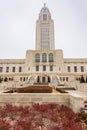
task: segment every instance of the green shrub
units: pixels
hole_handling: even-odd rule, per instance
[[[87,113],[84,111],[80,111],[82,112],[78,113],[78,115],[85,124],[87,124]]]
[[[83,74],[80,79],[80,83],[85,83],[85,80]]]
[[[83,111],[79,113],[79,116],[81,116],[82,120],[87,120],[87,113],[86,113]]]

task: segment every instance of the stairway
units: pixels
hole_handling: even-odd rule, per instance
[[[35,76],[34,76],[30,77],[30,78],[27,84],[32,85],[34,84],[35,80]]]
[[[59,82],[57,76],[53,76],[52,79],[52,85],[54,86],[58,85]]]

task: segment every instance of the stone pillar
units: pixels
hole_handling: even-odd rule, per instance
[[[75,113],[76,113],[80,111],[80,108],[84,108],[84,98],[80,96],[76,95],[70,95],[70,104],[71,110],[72,108]]]

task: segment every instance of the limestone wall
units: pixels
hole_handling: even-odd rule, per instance
[[[87,92],[87,83],[80,83],[82,84],[77,84],[76,89],[79,91],[83,92]]]
[[[8,103],[15,105],[19,105],[17,106],[21,105],[23,106],[27,105],[31,105],[35,103],[39,103],[40,104],[45,103],[49,104],[47,103],[51,103],[55,104],[54,103],[62,105],[65,105],[71,108],[73,108],[71,109],[75,112],[77,112],[81,109],[79,108],[83,108],[84,106],[84,99],[81,97],[76,95],[62,94],[55,94],[43,93],[45,94],[39,93],[34,94],[36,93],[18,93],[20,94],[16,93],[11,94],[13,93],[1,93],[0,96],[0,104],[1,106],[5,104],[10,104]]]
[[[70,109],[71,107],[73,111],[77,113],[78,112],[80,111],[80,108],[84,108],[84,98],[80,96],[76,95],[72,95],[74,94],[70,95]]]
[[[69,106],[69,95],[67,94],[55,94],[43,93],[45,94],[39,93],[34,94],[36,93],[18,93],[20,94],[16,93],[11,94],[13,93],[1,93],[0,96],[0,105],[6,104],[7,103],[11,103],[15,105],[28,105],[34,103],[54,103],[63,104]]]

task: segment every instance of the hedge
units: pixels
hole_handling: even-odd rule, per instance
[[[22,88],[18,88],[17,87],[16,92],[21,93],[52,93],[52,88],[48,86],[30,86],[28,87]]]

